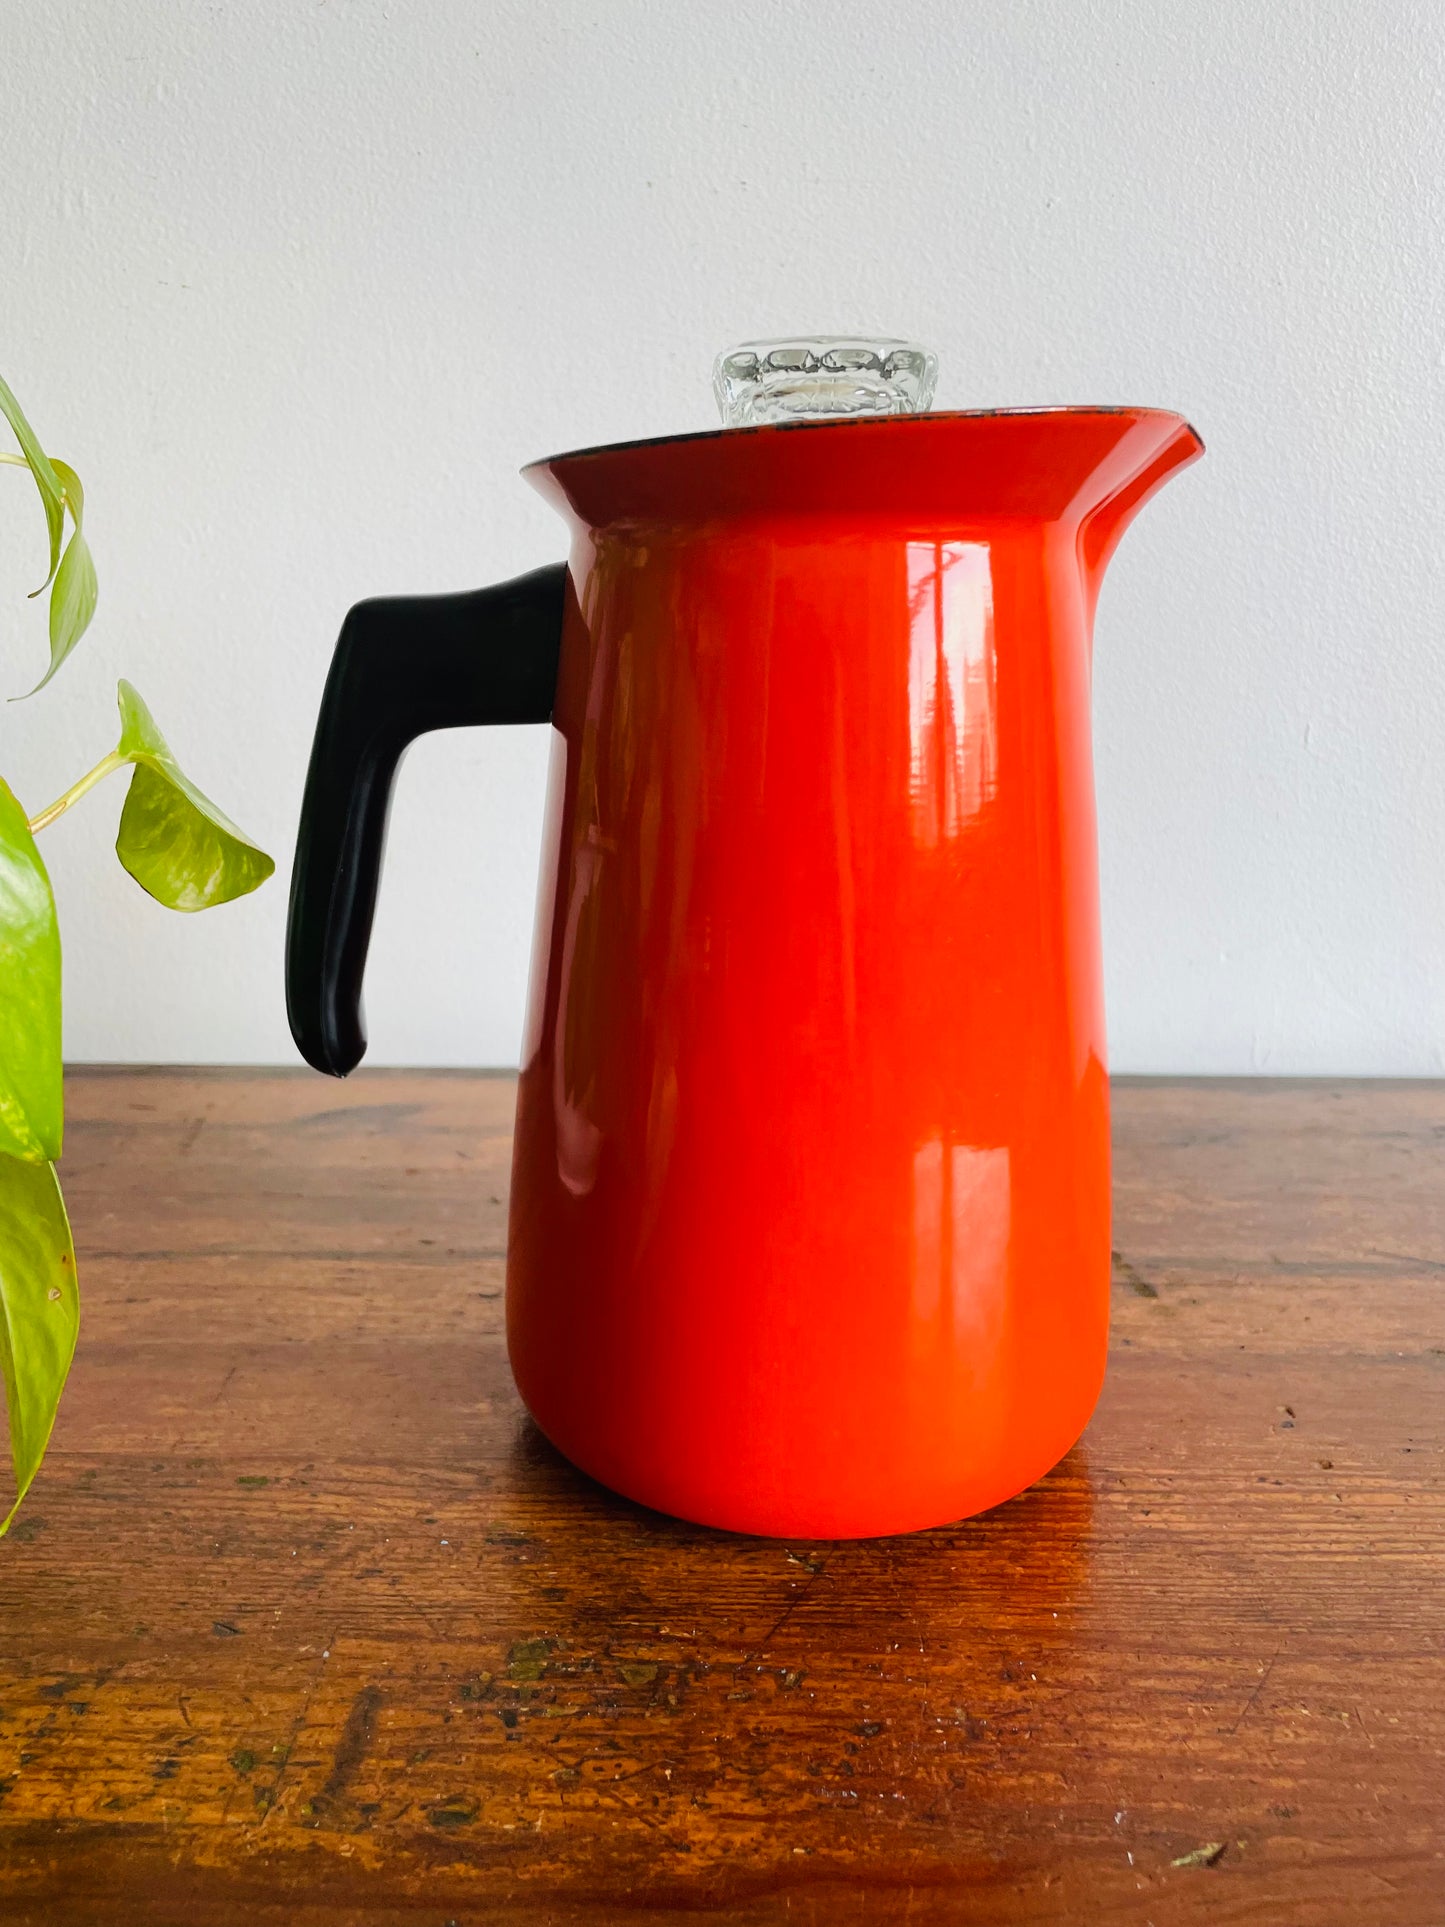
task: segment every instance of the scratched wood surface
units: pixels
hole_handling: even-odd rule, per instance
[[[529,1428],[511,1389],[499,1330],[511,1080],[379,1072],[340,1088],[307,1075],[90,1073],[73,1080],[66,1172],[81,1257],[83,1340],[50,1459],[0,1559],[0,1919],[110,1927],[652,1922],[1269,1923],[1269,1927],[1439,1927],[1445,1920],[1445,1087],[1155,1083],[1117,1090],[1116,1319],[1111,1379],[1086,1440],[1039,1488],[986,1518],[892,1542],[785,1545],[727,1537],[644,1514],[574,1474]]]

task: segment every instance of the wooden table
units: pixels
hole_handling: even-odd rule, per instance
[[[907,1539],[832,1545],[746,1541],[648,1515],[577,1476],[529,1427],[510,1385],[499,1328],[512,1080],[459,1074],[364,1074],[343,1088],[303,1074],[89,1073],[72,1081],[66,1177],[77,1227],[84,1311],[81,1347],[49,1462],[0,1557],[0,1919],[112,1927],[660,1921],[1179,1923],[1439,1927],[1445,1920],[1445,1089],[1427,1084],[1132,1083],[1117,1089],[1116,1325],[1110,1382],[1085,1442],[1033,1492],[983,1518]]]

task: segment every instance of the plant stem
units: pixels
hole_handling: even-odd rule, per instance
[[[37,834],[55,820],[98,783],[115,770],[124,766],[130,760],[116,750],[111,752],[67,790],[62,796],[28,822],[31,834]]]

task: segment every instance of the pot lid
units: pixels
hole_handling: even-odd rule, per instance
[[[1157,462],[1163,472],[1203,451],[1198,435],[1181,417],[1165,411],[1123,406],[1065,406],[930,412],[939,366],[932,351],[903,339],[815,335],[744,342],[716,357],[712,374],[723,427],[571,450],[525,466],[522,475],[559,508],[586,527],[622,522],[688,522],[720,515],[830,512],[1054,519],[1076,513]]]
[[[918,344],[897,339],[820,335],[746,342],[717,356],[713,372],[714,390],[724,427],[742,427],[789,421],[909,415],[927,411],[932,401],[939,369],[936,356]]]

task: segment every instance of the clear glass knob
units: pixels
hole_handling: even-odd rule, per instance
[[[919,345],[899,340],[820,336],[744,343],[718,356],[714,366],[714,389],[724,426],[745,426],[801,419],[887,416],[926,412],[932,400],[937,378],[937,357]]]

